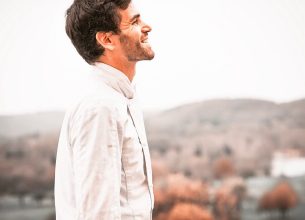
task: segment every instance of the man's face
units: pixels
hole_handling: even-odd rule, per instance
[[[154,58],[154,52],[151,48],[150,44],[148,42],[148,34],[151,30],[151,27],[142,21],[139,13],[131,2],[129,6],[126,10],[120,10],[119,12],[121,15],[121,21],[120,28],[121,32],[119,36],[119,40],[121,45],[121,49],[123,54],[129,60],[127,61],[135,62],[143,60],[150,60]]]

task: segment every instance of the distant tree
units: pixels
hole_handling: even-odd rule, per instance
[[[161,220],[164,218],[167,220],[169,219],[163,215],[170,212],[175,205],[179,203],[183,203],[196,204],[203,207],[204,205],[208,204],[209,198],[208,189],[207,185],[199,181],[193,181],[184,176],[180,174],[171,174],[166,177],[163,181],[162,188],[159,183],[154,185],[158,187],[154,187],[155,200],[154,219]]]
[[[24,158],[25,154],[24,150],[20,148],[15,148],[11,149],[8,149],[5,153],[5,158],[8,159],[16,159],[20,160],[20,159]]]
[[[16,195],[19,199],[20,205],[24,205],[24,197],[32,191],[34,186],[35,174],[33,167],[32,168],[29,164],[25,164],[21,163],[14,167],[14,168],[10,173],[10,177],[9,175],[10,181],[9,190],[10,194]]]
[[[271,191],[270,191],[268,192],[267,192],[260,198],[259,203],[259,210],[263,210],[270,211],[274,210],[276,208],[275,205],[274,196],[273,196]]]
[[[283,182],[278,183],[272,190],[265,193],[262,197],[259,202],[259,209],[262,210],[271,210],[278,209],[281,214],[283,219],[287,218],[286,217],[286,214],[288,210],[296,206],[298,201],[296,192],[294,190],[290,184],[286,181],[281,181]]]
[[[247,178],[255,176],[255,172],[254,168],[250,169],[252,168],[249,168],[245,169],[240,170],[240,172],[239,172],[242,177],[246,179]]]
[[[162,161],[156,160],[152,160],[153,179],[154,181],[156,180],[160,180],[164,178],[168,175],[169,171],[167,167]]]
[[[39,206],[40,205],[41,205],[42,202],[45,197],[46,196],[45,191],[40,190],[36,190],[33,194],[33,198]]]
[[[208,191],[208,186],[199,181],[197,181],[191,180],[180,174],[175,174],[177,175],[171,175],[168,177],[167,184],[167,196],[173,203],[182,202],[187,202],[201,204],[205,204],[207,203],[209,198]]]
[[[44,191],[53,190],[54,186],[55,172],[55,167],[52,165],[48,165],[50,166],[46,166],[46,167],[43,174],[41,178],[41,183],[43,187]]]
[[[215,191],[213,204],[214,214],[217,220],[236,220],[240,218],[240,209],[241,203],[245,195],[246,191],[246,187],[244,182],[242,178],[236,177],[231,177],[233,178],[229,178],[222,182],[222,185]]]
[[[229,189],[227,188],[222,188],[217,190],[215,195],[214,212],[215,216],[217,216],[217,219],[226,220],[237,219],[235,218],[234,217],[236,212],[237,202],[237,198],[234,194],[230,193]]]
[[[4,177],[0,176],[0,196],[5,195],[8,191],[8,182],[6,177]]]
[[[202,150],[203,149],[199,146],[197,146],[194,152],[194,155],[197,157],[201,157],[203,153]]]
[[[232,149],[229,145],[225,144],[223,147],[223,150],[224,154],[229,156],[233,154],[233,150]]]
[[[285,217],[288,210],[296,206],[297,204],[297,195],[293,188],[292,187],[288,182],[280,182],[282,183],[278,184],[274,190],[273,196],[275,197],[274,200],[275,202],[276,200],[276,207],[281,213],[283,217]]]
[[[167,219],[168,220],[212,220],[214,219],[212,215],[208,210],[204,209],[197,205],[185,203],[179,203],[175,205],[169,213]]]
[[[13,186],[12,193],[16,195],[19,199],[19,205],[22,206],[24,205],[24,199],[25,195],[29,193],[30,191],[29,183],[28,181],[23,179],[21,176],[18,176],[14,178],[14,185],[11,186]]]
[[[12,188],[14,184],[14,180],[11,175],[11,172],[7,172],[13,170],[14,166],[14,164],[12,163],[7,162],[9,161],[4,160],[4,162],[0,163],[0,196],[3,195],[8,194],[12,192]]]
[[[35,135],[25,136],[11,140],[0,146],[0,157],[1,161],[0,166],[0,171],[1,175],[0,180],[0,194],[8,194],[18,196],[21,206],[23,203],[25,195],[31,195],[45,193],[46,195],[51,194],[54,187],[54,176],[56,148],[58,140],[58,134],[49,134],[45,135]],[[36,197],[39,200],[40,195]]]
[[[168,149],[166,146],[161,146],[160,148],[159,146],[159,151],[161,155],[163,155],[167,153]]]
[[[187,177],[191,177],[192,175],[192,171],[190,169],[186,168],[184,171],[184,175]]]
[[[172,203],[167,196],[166,191],[158,188],[156,187],[154,187],[154,199],[155,197],[154,204],[154,217],[159,215],[162,213],[166,213],[169,211],[173,204]]]
[[[153,217],[154,220],[168,220],[168,213],[159,213],[158,215]]]
[[[234,167],[232,162],[229,158],[225,157],[222,157],[218,159],[213,163],[213,173],[216,178],[221,178],[219,179],[233,175],[235,171],[234,172]]]

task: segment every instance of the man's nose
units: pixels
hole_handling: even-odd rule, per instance
[[[147,24],[144,22],[143,23],[142,29],[141,29],[143,33],[147,33],[151,31],[152,30],[151,26]]]

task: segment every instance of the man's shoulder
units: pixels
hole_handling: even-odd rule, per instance
[[[116,116],[119,114],[123,114],[121,113],[127,111],[127,101],[124,99],[115,95],[114,93],[110,92],[111,93],[108,92],[104,93],[91,93],[86,95],[74,102],[66,112],[66,116],[72,119],[76,120],[80,117],[85,116],[83,115],[101,114],[108,115],[106,116],[112,115]]]

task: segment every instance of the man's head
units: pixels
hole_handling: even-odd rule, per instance
[[[150,27],[141,20],[140,15],[136,10],[130,0],[74,0],[74,2],[67,11],[66,18],[66,32],[75,47],[79,53],[85,60],[88,64],[93,64],[101,58],[99,57],[111,54],[115,56],[123,56],[129,61],[134,62],[142,60],[150,60],[155,56],[147,41],[147,36],[151,29]]]

